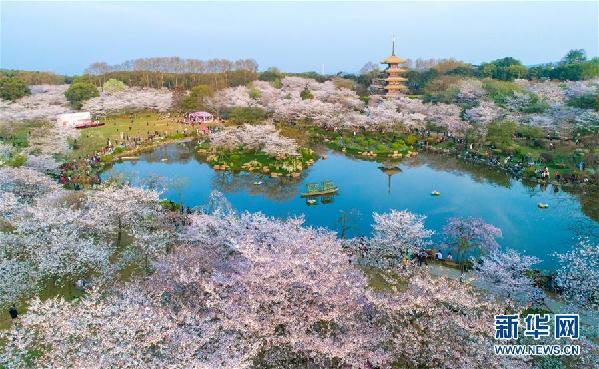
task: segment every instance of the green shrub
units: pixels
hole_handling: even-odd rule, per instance
[[[160,205],[164,208],[171,211],[180,211],[181,207],[181,204],[173,202],[174,201],[168,200],[162,200],[161,202],[160,200]]]
[[[548,107],[549,109],[549,104],[543,100],[540,100],[537,95],[533,94],[529,94],[531,97],[529,104],[521,109],[522,112],[527,113],[540,113],[544,112]]]
[[[503,149],[507,148],[513,145],[513,137],[516,131],[517,123],[513,121],[506,120],[504,121],[499,121],[493,122],[488,125],[487,136],[487,140],[489,140],[491,144],[498,148]]]
[[[272,86],[277,89],[281,89],[283,87],[282,83],[280,79],[276,79],[271,82],[271,84]]]
[[[65,93],[65,97],[71,104],[74,108],[79,109],[83,106],[83,102],[93,97],[99,96],[99,92],[94,84],[87,82],[82,82],[78,81],[72,83],[69,87]]]
[[[450,104],[456,102],[459,91],[460,90],[456,87],[451,86],[447,90],[439,92],[428,92],[424,94],[423,100],[424,102],[435,103],[443,103]]]
[[[599,102],[599,95],[584,95],[579,97],[568,100],[567,105],[569,106],[586,109],[596,109]]]
[[[537,126],[534,126],[520,125],[517,130],[517,133],[521,135],[523,137],[530,139],[541,139],[545,137],[546,135],[545,131],[541,128]]]
[[[253,84],[251,82],[249,85],[248,83],[249,93],[249,97],[252,99],[257,100],[261,95],[259,90],[255,88]]]
[[[275,67],[270,67],[265,71],[260,73],[258,79],[262,81],[280,81],[284,76],[282,72],[277,68]]]
[[[126,87],[125,83],[119,80],[112,78],[108,80],[103,84],[103,91],[108,93],[112,93],[122,91],[124,91]]]
[[[185,138],[185,134],[181,132],[179,133],[173,133],[167,136],[167,139],[176,140]]]
[[[484,76],[499,80],[510,81],[516,78],[522,78],[526,76],[528,71],[526,67],[518,60],[511,57],[507,57],[495,60],[488,63],[484,63],[479,66],[479,72]]]
[[[535,167],[528,167],[524,170],[523,175],[526,178],[536,178],[537,175]]]
[[[27,161],[27,157],[24,155],[18,154],[14,156],[7,162],[7,164],[8,166],[13,167],[20,167],[24,165]]]
[[[267,116],[265,111],[263,109],[256,107],[233,107],[228,110],[227,115],[228,119],[237,124],[246,123],[257,123],[264,120]]]
[[[310,90],[309,91],[308,87],[306,87],[301,91],[300,96],[303,100],[312,99],[314,99],[314,97]]]
[[[418,140],[418,137],[414,135],[408,135],[405,140],[405,144],[409,146],[413,146]]]
[[[505,103],[506,98],[513,95],[515,91],[521,91],[521,88],[513,82],[507,81],[503,81],[487,79],[483,83],[483,87],[487,92],[490,98],[496,103],[501,104]]]
[[[26,83],[22,79],[15,77],[0,77],[0,98],[5,100],[14,101],[24,96],[32,94],[30,90]]]

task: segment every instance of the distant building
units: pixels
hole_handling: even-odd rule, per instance
[[[61,114],[57,116],[57,123],[59,126],[70,127],[74,127],[79,124],[85,122],[91,121],[92,117],[90,112],[78,112],[76,113],[69,113]]]
[[[387,64],[387,68],[385,69],[384,86],[384,91],[385,97],[390,98],[396,97],[407,91],[405,83],[407,79],[401,76],[407,71],[406,62],[407,61],[395,55],[394,49],[395,43],[393,39],[392,54],[380,63],[382,64]]]

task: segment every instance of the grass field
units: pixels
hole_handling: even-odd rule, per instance
[[[0,122],[0,142],[4,142],[18,148],[23,148],[29,145],[30,136],[34,131],[46,129],[50,126],[42,121],[27,121],[25,122],[16,123],[8,122]]]
[[[136,113],[130,116],[126,115],[111,116],[103,120],[106,124],[99,127],[88,128],[81,130],[81,134],[77,141],[73,143],[73,150],[67,156],[71,159],[90,155],[106,145],[109,138],[114,143],[121,140],[121,135],[127,135],[130,137],[138,137],[145,138],[157,131],[162,135],[172,135],[178,132],[182,132],[186,129],[192,129],[190,125],[182,124],[176,122],[176,118],[172,117],[168,118],[152,112]]]

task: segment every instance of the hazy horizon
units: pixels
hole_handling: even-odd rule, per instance
[[[174,3],[154,2],[19,2],[1,1],[1,21],[0,67],[8,69],[43,70],[64,74],[79,74],[91,63],[101,61],[113,64],[140,57],[169,56],[203,59],[219,58],[232,59],[252,58],[257,61],[261,70],[274,66],[288,72],[319,71],[324,63],[326,73],[356,72],[368,61],[378,62],[390,53],[392,33],[397,37],[396,54],[409,59],[454,58],[475,64],[507,56],[515,57],[528,65],[557,61],[571,49],[585,49],[589,58],[599,54],[598,2],[590,2],[299,2],[240,2],[178,2]]]

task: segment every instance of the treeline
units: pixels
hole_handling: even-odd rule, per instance
[[[293,76],[313,79],[322,82],[329,80],[332,76],[323,75],[313,71],[297,73],[293,73],[283,72],[275,67],[271,67],[266,70],[258,74],[258,79],[262,81],[266,81],[275,82],[280,80],[287,76]]]
[[[144,71],[122,71],[110,72],[100,75],[94,75],[86,74],[79,78],[79,80],[93,83],[98,87],[103,86],[104,82],[110,79],[116,79],[123,82],[129,86],[154,88],[184,89],[188,90],[197,85],[207,85],[216,91],[228,87],[232,87],[246,84],[257,79],[258,74],[254,71],[240,70],[233,71],[214,73],[179,73]]]
[[[68,83],[72,81],[72,77],[65,76],[56,74],[51,72],[18,70],[0,69],[0,78],[16,78],[22,81],[26,84],[29,85],[50,84],[55,85]]]
[[[101,87],[106,80],[113,78],[121,81],[131,86],[158,88],[166,87],[170,89],[179,88],[189,89],[199,84],[208,85],[216,90],[227,87],[242,85],[257,78],[258,64],[252,59],[242,59],[233,61],[225,59],[212,59],[208,60],[192,59],[186,59],[178,57],[153,57],[129,60],[119,64],[112,65],[102,62],[93,63],[86,70],[82,78]]]
[[[216,73],[221,73],[233,71],[246,71],[257,72],[258,68],[257,62],[252,59],[241,59],[233,61],[225,59],[212,59],[208,60],[192,59],[186,59],[178,57],[152,57],[150,58],[141,58],[129,60],[119,64],[111,65],[104,62],[97,62],[92,64],[85,70],[85,74],[100,75],[111,72],[124,71],[142,71],[187,74],[195,73],[197,74]]]

